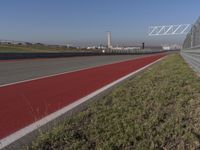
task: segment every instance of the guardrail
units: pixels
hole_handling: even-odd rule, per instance
[[[182,56],[185,60],[187,62],[191,65],[194,70],[200,73],[200,47],[197,47],[189,49],[181,50],[181,54]]]
[[[125,50],[127,51],[119,50],[121,51],[112,50],[108,50],[104,52],[98,51],[100,52],[75,52],[51,53],[0,53],[0,60],[20,59],[38,58],[51,58],[68,57],[85,56],[92,56],[109,55],[134,55],[147,54],[151,54],[164,52],[165,51],[155,50],[139,50],[131,51]]]

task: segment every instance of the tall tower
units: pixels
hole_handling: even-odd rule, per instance
[[[111,39],[111,32],[107,32],[107,40],[108,44],[107,42],[108,45],[107,45],[110,50],[112,48]]]

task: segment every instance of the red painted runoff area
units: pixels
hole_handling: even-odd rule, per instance
[[[83,70],[45,78],[6,86],[0,88],[0,139],[4,138],[9,135],[46,116],[62,108],[87,95],[120,78],[145,66],[159,59],[166,54],[158,54],[145,57],[122,62],[106,65],[88,69]]]

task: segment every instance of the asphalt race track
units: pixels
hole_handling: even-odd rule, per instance
[[[0,61],[0,86],[2,85],[20,81],[27,80],[50,75],[55,74],[82,69],[90,67],[94,67],[97,66],[125,60],[132,59],[136,57],[140,57],[141,56],[133,55],[117,55],[115,56],[94,56],[74,57],[62,58],[42,59],[38,59],[18,60],[6,60]]]
[[[131,73],[161,58],[165,56],[165,54],[157,54],[155,55],[147,56],[135,59],[133,56],[114,56],[117,58],[107,56],[100,58],[96,57],[90,58],[85,58],[85,60],[81,63],[79,58],[75,58],[79,60],[77,61],[73,60],[74,58],[69,61],[65,62],[65,59],[60,60],[59,63],[54,61],[44,60],[39,61],[33,60],[25,61],[27,63],[25,65],[23,61],[9,62],[1,62],[0,68],[2,68],[3,64],[9,66],[10,62],[10,68],[15,68],[15,70],[10,70],[10,73],[15,73],[16,75],[4,77],[6,74],[3,77],[8,81],[5,83],[11,83],[7,78],[11,77],[12,82],[14,81],[21,80],[26,78],[30,78],[30,76],[25,76],[24,71],[25,67],[27,72],[36,76],[44,74],[43,70],[47,65],[49,69],[48,74],[55,72],[54,67],[59,67],[58,72],[64,71],[62,69],[62,67],[66,66],[65,71],[69,71],[79,69],[85,67],[89,67],[98,65],[117,61],[126,60],[126,61],[100,66],[73,72],[63,74],[36,80],[5,86],[0,87],[0,139],[4,138],[9,135],[46,116],[66,106],[108,84],[121,78],[126,75]],[[37,66],[41,72],[38,75],[35,71]],[[38,66],[38,61],[43,63],[40,68],[39,64]],[[80,68],[80,64],[76,64],[79,62],[83,65]],[[67,66],[72,66],[71,68],[67,69]],[[1,84],[4,84],[2,78],[1,80]],[[24,64],[21,68],[20,69],[20,64]],[[33,71],[30,69],[29,71],[29,67],[33,69]],[[20,71],[16,71],[18,67]],[[96,63],[95,60],[100,60]],[[22,78],[19,77],[24,74]],[[18,76],[15,79],[14,76]],[[105,57],[109,57],[109,59]]]

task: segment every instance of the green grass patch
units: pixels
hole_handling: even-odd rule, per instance
[[[0,45],[0,53],[40,53],[40,52],[42,53],[47,52],[45,53],[54,52],[69,52],[79,51],[82,49],[77,49],[73,47],[71,48],[69,48],[65,46],[59,46],[43,45],[36,45],[38,44],[30,45],[15,45],[11,44],[9,45]]]
[[[133,78],[117,88],[111,93],[100,100],[89,105],[89,106],[86,110],[71,117],[48,133],[41,134],[28,149],[30,150],[51,149],[136,149],[140,150],[159,149],[198,149],[200,145],[200,79],[191,69],[178,54],[174,55],[171,55],[161,62],[155,65],[143,73]]]

